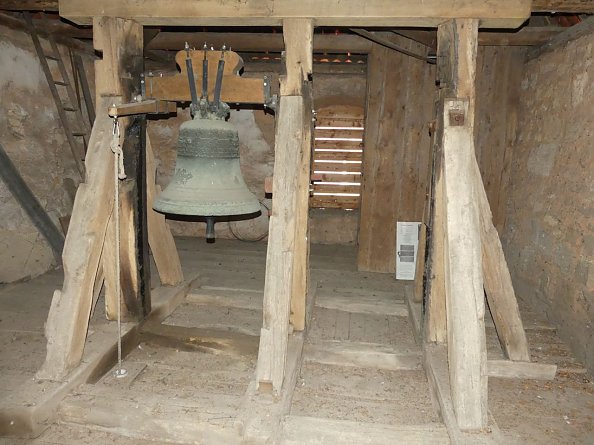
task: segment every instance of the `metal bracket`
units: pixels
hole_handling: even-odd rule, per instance
[[[264,98],[264,107],[269,108],[276,111],[278,101],[278,97],[276,94],[274,95],[271,94],[271,80],[268,76],[264,76],[263,80]]]

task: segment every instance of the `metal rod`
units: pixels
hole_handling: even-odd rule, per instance
[[[203,47],[204,56],[203,59],[202,85],[202,94],[201,98],[206,100],[208,103],[208,63],[207,54],[208,48],[206,42]]]
[[[393,43],[388,40],[376,35],[373,33],[363,29],[355,28],[351,28],[351,31],[376,43],[404,54],[424,61],[428,63],[435,64],[435,59],[410,51],[397,45]]]
[[[223,77],[224,67],[225,63],[224,56],[226,48],[224,45],[221,52],[221,56],[218,62],[216,82],[215,85],[214,98],[213,100],[215,109],[220,109],[220,100],[221,92]]]
[[[192,60],[190,57],[190,51],[188,43],[186,41],[185,45],[186,53],[187,51],[186,65],[188,76],[190,90],[193,108],[196,109],[198,108],[198,99],[194,75],[193,70]]]
[[[46,240],[50,246],[58,263],[61,263],[61,257],[64,245],[64,237],[60,231],[53,222],[23,179],[1,144],[0,145],[0,176],[11,193],[27,214],[34,225]]]

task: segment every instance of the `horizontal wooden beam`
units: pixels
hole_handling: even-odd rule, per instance
[[[183,26],[280,26],[285,18],[312,18],[317,26],[388,26],[435,27],[446,20],[461,17],[469,17],[480,19],[481,28],[515,28],[521,25],[530,15],[532,5],[530,0],[426,0],[422,2],[412,2],[408,0],[367,0],[363,8],[359,0],[245,0],[240,3],[235,0],[178,0],[174,2],[164,2],[160,0],[146,0],[142,2],[135,0],[60,0],[59,10],[61,16],[78,24],[90,24],[93,16],[113,16],[132,19],[144,25]]]
[[[128,103],[119,105],[113,105],[108,108],[108,113],[110,117],[119,116],[124,116],[140,114],[169,114],[177,112],[177,106],[175,102],[164,101],[164,100],[149,99],[139,102]]]
[[[516,379],[554,380],[557,370],[557,365],[553,364],[547,364],[521,361],[501,360],[488,360],[487,368],[489,377]]]
[[[550,12],[573,13],[594,13],[594,0],[532,0],[532,8],[533,12]]]
[[[222,83],[221,100],[228,103],[265,103],[265,78],[244,78],[237,75],[243,66],[243,62],[237,53],[230,51],[224,52],[225,65]],[[191,97],[188,82],[188,77],[186,65],[186,51],[181,50],[176,54],[176,62],[181,72],[174,75],[154,77],[146,77],[146,91],[148,97],[168,101],[190,101]],[[206,51],[206,56],[209,61],[208,68],[208,97],[212,100],[214,94],[216,73],[218,62],[221,56],[221,51]],[[197,92],[202,90],[202,63],[205,53],[201,50],[191,50],[190,52]]]
[[[55,28],[51,25],[48,30],[37,26],[36,29],[39,36],[46,39],[50,33],[54,35],[56,42],[84,54],[96,57],[96,55],[93,49],[92,45],[87,44],[78,40],[69,37],[61,33],[55,33]],[[16,30],[22,31],[28,33],[27,27],[24,21],[7,14],[0,13],[0,25]],[[76,27],[70,27],[75,31]]]
[[[478,46],[536,46],[541,45],[565,30],[563,27],[549,26],[551,27],[524,27],[518,30],[479,31],[478,38]],[[395,33],[402,36],[423,44],[431,48],[436,49],[436,31],[428,30],[394,30]]]
[[[225,45],[235,51],[244,52],[280,52],[285,49],[281,33],[260,33],[238,32],[223,33],[205,32],[172,32],[162,31],[147,45],[146,50],[179,50],[184,47],[185,42],[189,43],[190,47],[200,48],[206,43],[216,49]],[[517,31],[479,31],[479,46],[530,46],[541,45],[564,30],[564,27],[525,27]],[[314,53],[355,54],[366,54],[370,52],[372,47],[372,42],[358,35],[344,34],[314,34]],[[427,30],[399,30],[396,33],[435,49],[436,32]],[[390,33],[378,33],[383,36]]]
[[[0,9],[4,10],[21,11],[58,11],[58,0],[3,0],[0,4]]]
[[[158,50],[179,50],[184,47],[185,41],[189,43],[190,47],[201,48],[206,43],[213,46],[217,49],[225,45],[235,51],[255,52],[262,51],[280,52],[285,50],[282,33],[257,33],[241,32],[227,33],[205,32],[161,32],[147,45],[147,49]],[[321,53],[368,53],[371,49],[371,43],[365,39],[355,35],[345,34],[314,34],[313,51]]]

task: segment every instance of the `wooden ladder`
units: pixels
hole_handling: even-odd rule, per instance
[[[89,122],[84,118],[63,60],[56,42],[52,34],[48,33],[47,39],[50,45],[51,51],[46,53],[40,41],[38,33],[28,12],[24,12],[23,14],[36,51],[57,109],[73,157],[82,180],[85,180],[85,172],[84,159],[91,129]],[[50,61],[55,62],[59,68],[60,79],[55,79],[49,65]],[[59,95],[58,87],[66,89],[66,94]]]

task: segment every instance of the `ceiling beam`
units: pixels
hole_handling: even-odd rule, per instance
[[[186,41],[192,48],[202,48],[204,43],[217,49],[225,45],[236,51],[255,52],[269,51],[274,52],[282,52],[285,48],[282,33],[258,33],[236,32],[225,33],[205,32],[170,32],[162,31],[147,44],[147,49],[158,50],[182,50]],[[357,35],[343,34],[314,34],[313,48],[315,53],[333,53],[337,54],[348,53],[368,53],[372,47],[371,42]]]
[[[0,9],[4,10],[19,11],[41,11],[58,12],[58,0],[2,0],[0,3]]]
[[[594,0],[532,0],[532,12],[550,12],[583,14],[582,13],[590,14],[594,13]]]
[[[281,33],[260,33],[238,32],[224,33],[202,32],[171,32],[163,31],[147,44],[146,50],[173,50],[177,51],[183,48],[185,42],[189,42],[190,47],[201,48],[205,43],[217,49],[225,45],[236,51],[249,52],[280,52],[284,50],[284,43]],[[501,32],[479,31],[479,46],[530,46],[541,45],[565,29],[560,27],[525,27],[518,31]],[[347,54],[368,54],[372,46],[371,42],[357,35],[347,34],[314,34],[314,53]],[[436,32],[428,30],[394,30],[395,33],[424,44],[435,49]]]
[[[479,19],[482,28],[517,28],[529,17],[531,10],[531,0],[425,0],[421,3],[408,0],[367,0],[363,3],[359,0],[241,0],[177,0],[173,1],[151,0],[59,0],[60,15],[79,24],[90,24],[93,16],[112,16],[132,19],[144,25],[168,26],[280,26],[285,18],[312,18],[317,26],[390,26],[435,27],[446,20],[459,17],[471,17]]]

